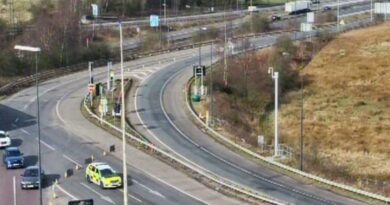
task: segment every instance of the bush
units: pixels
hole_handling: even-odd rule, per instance
[[[255,33],[258,33],[265,32],[270,30],[270,27],[268,19],[266,17],[258,15],[253,15],[251,21],[252,26],[253,30],[251,30]]]
[[[318,41],[321,43],[327,43],[331,41],[332,39],[333,41],[334,35],[335,34],[333,34],[328,31],[322,30],[324,31],[320,31],[318,35]]]
[[[243,34],[248,33],[257,33],[266,32],[270,30],[270,25],[268,19],[261,15],[255,14],[251,16],[251,18],[246,21],[242,24],[241,25],[239,29],[239,33]]]
[[[148,31],[145,36],[141,39],[141,46],[144,52],[152,50],[156,50],[160,49],[160,34],[156,32],[150,31]],[[163,41],[162,43],[164,43]]]
[[[281,35],[283,36],[278,37],[274,46],[278,52],[279,52],[282,54],[284,53],[290,55],[290,56],[294,56],[296,52],[296,48],[293,43],[293,42],[289,36]]]
[[[208,27],[207,30],[202,30],[198,32],[196,32],[193,36],[193,42],[199,42],[204,41],[217,39],[219,36],[219,29],[215,27],[211,26],[212,27]]]

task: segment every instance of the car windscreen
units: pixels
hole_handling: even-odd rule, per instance
[[[10,157],[14,157],[22,155],[21,154],[19,150],[9,150],[11,151],[7,151],[7,155]]]
[[[5,138],[7,136],[5,134],[1,133],[0,134],[0,138]]]
[[[24,173],[24,176],[27,177],[37,177],[38,175],[38,169],[26,169]]]
[[[109,177],[114,175],[115,173],[114,174],[113,170],[109,169],[103,169],[101,170],[100,171],[100,172],[103,178],[104,177]]]

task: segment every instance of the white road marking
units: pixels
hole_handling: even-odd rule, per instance
[[[14,201],[14,205],[16,205],[16,179],[14,175],[13,178],[13,196],[14,200],[12,201]]]
[[[160,140],[151,130],[147,128],[147,127],[140,116],[140,112],[136,112],[137,116],[141,123],[148,133],[152,135],[156,140],[173,153],[180,157],[184,159],[189,163],[199,168],[204,170],[204,168],[203,168],[184,157],[175,151],[167,145]],[[144,173],[166,185],[184,194],[205,204],[209,204],[209,203],[189,193],[174,186],[155,176],[143,170],[142,170]],[[135,97],[134,101],[135,99],[134,107],[135,105],[135,110],[138,110],[137,102],[137,98],[139,89],[136,89]],[[153,75],[150,75],[141,81],[140,84],[141,84]],[[209,172],[211,171],[205,170]]]
[[[44,91],[39,93],[39,97],[40,97],[53,90],[62,86],[71,82],[79,80],[83,78],[82,76],[81,78],[77,78],[69,81],[63,82],[65,83],[58,84],[55,86],[48,89]],[[31,98],[29,102],[24,105],[23,109],[26,110],[28,106],[30,106],[35,100],[36,102],[37,97],[36,95],[32,98]]]
[[[40,140],[41,143],[53,151],[55,151],[55,148],[50,145],[42,140]],[[35,139],[38,141],[38,138]]]
[[[21,131],[26,134],[31,136],[31,134],[27,131],[25,129],[21,128]]]
[[[64,193],[74,200],[78,200],[78,198],[68,192],[63,188],[59,185],[56,185],[57,188]]]
[[[80,167],[82,167],[82,165],[68,156],[64,154],[62,156],[73,163]]]
[[[140,80],[143,80],[144,78],[144,77],[137,75],[131,75],[131,76]]]
[[[140,203],[142,203],[142,200],[128,193],[128,195],[131,199],[132,198]],[[118,190],[123,193],[124,192],[123,189]]]
[[[145,185],[141,183],[136,180],[133,179],[132,181],[137,184],[139,185],[150,192],[151,193],[156,195],[160,197],[165,199],[166,197],[157,191],[156,191],[152,189],[151,189]]]
[[[56,114],[57,116],[63,124],[66,124],[66,122],[62,117],[59,111],[59,109],[61,102],[64,98],[64,97],[68,95],[68,93],[64,95],[57,101],[56,106]]]
[[[102,199],[112,204],[116,204],[115,203],[110,197],[105,196],[93,189],[87,185],[81,182],[80,184],[89,190],[97,195]]]

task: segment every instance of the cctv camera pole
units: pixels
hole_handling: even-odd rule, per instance
[[[268,71],[269,75],[270,73],[272,77],[275,81],[275,100],[275,112],[274,133],[275,138],[274,140],[275,142],[274,147],[275,145],[274,152],[275,150],[274,157],[276,157],[280,154],[277,153],[279,152],[278,147],[278,83],[279,73],[274,71],[272,67],[270,67]]]
[[[122,29],[122,25],[120,21],[119,25],[120,29],[120,46],[121,66],[121,116],[122,136],[122,150],[123,154],[122,158],[123,166],[123,191],[124,189],[123,195],[124,203],[122,204],[126,205],[128,204],[128,200],[127,196],[128,190],[127,184],[128,186],[127,179],[127,168],[126,161],[127,163],[126,154],[126,145],[125,124],[125,113],[124,84],[124,78],[123,57],[123,46]]]

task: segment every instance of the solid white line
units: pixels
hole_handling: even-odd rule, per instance
[[[41,139],[41,143],[53,151],[55,151],[55,148],[48,144],[42,140]],[[38,138],[35,139],[38,140]]]
[[[26,134],[31,136],[31,134],[27,131],[25,129],[21,128],[21,131]]]
[[[63,188],[59,185],[56,185],[57,188],[64,193],[74,200],[78,200],[78,198],[68,192]]]
[[[16,179],[14,175],[13,177],[13,191],[14,205],[16,205]]]
[[[80,167],[81,167],[83,166],[76,161],[67,156],[68,155],[63,154],[63,157],[75,164],[79,166]]]
[[[87,185],[81,182],[80,184],[83,186],[97,195],[102,198],[104,197],[102,194],[93,189]]]
[[[102,199],[110,203],[115,204],[115,202],[110,198],[101,194],[87,185],[81,182],[80,184],[89,190],[97,195]]]
[[[81,78],[77,78],[69,81],[63,82],[65,83],[58,84],[55,86],[48,89],[44,91],[39,93],[39,97],[40,97],[53,90],[62,86],[71,82],[79,80],[83,78],[82,76]],[[36,95],[32,98],[31,98],[29,102],[24,105],[23,109],[26,110],[28,106],[30,106],[35,100],[36,102],[37,97]]]
[[[137,184],[139,185],[150,192],[151,193],[161,197],[162,198],[166,198],[166,197],[157,191],[156,191],[152,189],[151,189],[145,185],[141,183],[136,180],[133,179],[132,181]]]
[[[140,199],[128,193],[128,196],[134,199],[140,203],[144,202]],[[123,189],[119,189],[119,191],[123,193],[124,192]]]

